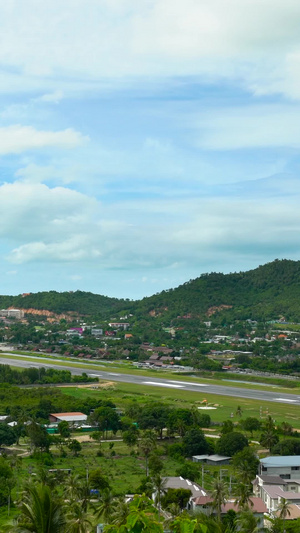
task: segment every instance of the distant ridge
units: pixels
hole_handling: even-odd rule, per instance
[[[14,307],[25,309],[40,309],[59,314],[64,313],[73,313],[81,315],[91,315],[103,318],[109,317],[122,312],[132,313],[138,318],[147,317],[173,319],[179,316],[187,316],[191,318],[204,318],[210,315],[221,315],[230,319],[242,319],[253,318],[270,320],[283,317],[288,321],[300,321],[300,261],[284,260],[276,260],[249,271],[227,274],[217,273],[203,274],[198,278],[191,280],[176,288],[163,291],[158,294],[135,301],[107,297],[83,291],[67,292],[59,292],[53,291],[14,296],[0,296],[0,308]]]

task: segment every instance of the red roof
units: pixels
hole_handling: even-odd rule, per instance
[[[267,513],[267,508],[265,504],[261,498],[255,497],[250,497],[250,501],[254,505],[250,505],[250,508],[253,513]],[[195,505],[203,506],[207,505],[212,504],[213,500],[210,496],[201,496],[200,497],[194,498],[193,501]],[[230,510],[239,511],[239,507],[235,502],[235,500],[230,500],[225,503],[222,507],[221,512],[226,513]]]

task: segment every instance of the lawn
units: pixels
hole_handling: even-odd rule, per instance
[[[73,387],[62,388],[62,390],[79,398],[83,398],[87,395],[112,399],[116,403],[118,407],[124,408],[129,402],[134,401],[142,404],[149,400],[153,401],[164,402],[181,407],[199,407],[203,406],[203,400],[207,400],[208,406],[216,407],[216,409],[201,411],[209,414],[213,422],[222,422],[227,419],[231,418],[235,422],[240,420],[236,413],[238,404],[242,409],[244,418],[252,416],[259,419],[261,414],[263,418],[270,414],[277,424],[284,421],[289,422],[295,429],[300,429],[299,406],[289,405],[271,402],[264,402],[256,400],[215,395],[207,393],[190,391],[178,389],[169,389],[167,390],[163,387],[155,387],[125,383],[120,383],[114,382],[114,386],[109,389],[89,389]]]

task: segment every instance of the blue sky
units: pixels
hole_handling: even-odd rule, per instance
[[[276,258],[300,259],[300,156],[300,3],[294,0],[226,0],[69,0],[9,0],[0,7],[0,253],[1,294],[47,290],[86,290],[111,296],[139,298],[179,284],[210,271],[230,272],[250,269]]]

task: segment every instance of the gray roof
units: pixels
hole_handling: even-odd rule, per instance
[[[210,455],[207,459],[210,461],[218,462],[219,461],[227,460],[231,459],[231,457],[219,455],[217,454],[213,454],[215,455]]]
[[[260,475],[259,477],[263,482],[264,484],[271,485],[286,485],[287,483],[287,481],[286,481],[279,476],[272,476],[264,475]]]
[[[299,466],[300,468],[300,456],[270,456],[260,460],[260,462],[263,466],[272,467],[286,467]]]
[[[198,460],[196,461],[200,461],[203,460],[203,461],[207,460],[215,462],[223,461],[224,460],[228,460],[232,458],[230,457],[224,456],[216,454],[212,454],[214,455],[196,455],[191,458]]]
[[[192,497],[203,496],[207,495],[206,491],[199,485],[198,484],[187,479],[185,479],[180,476],[181,477],[166,477],[165,480],[165,488],[172,488],[176,489],[181,488],[190,490],[192,493]]]
[[[270,497],[274,499],[279,497],[284,498],[287,500],[300,500],[300,493],[292,491],[286,491],[282,489],[282,487],[274,485],[264,485],[263,489]]]

